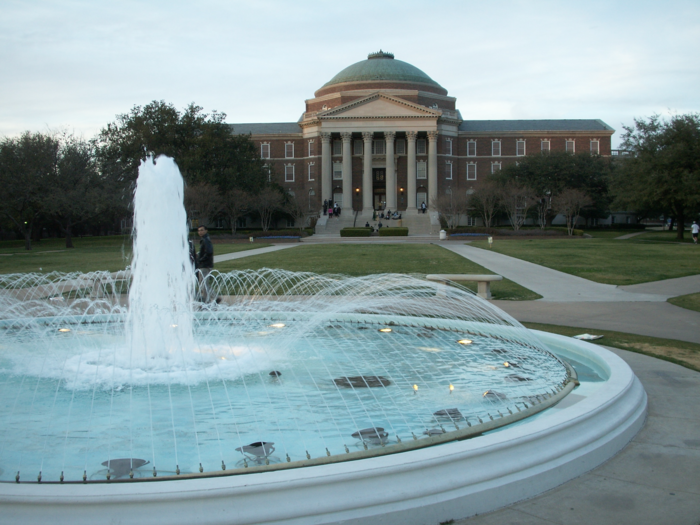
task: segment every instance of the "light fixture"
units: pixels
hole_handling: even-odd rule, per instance
[[[72,331],[68,328],[61,328],[57,330],[60,332],[68,332]]]
[[[417,393],[418,387],[418,385],[416,384],[413,385],[414,394]]]
[[[454,389],[454,387],[451,383],[449,386],[449,391],[451,395]]]
[[[283,323],[275,323],[268,326],[276,328],[281,328],[285,327],[285,324]]]
[[[473,341],[469,339],[460,339],[462,340],[458,340],[457,342],[462,345],[468,345],[473,343]]]
[[[382,328],[378,330],[381,332],[386,333],[392,332],[392,329],[390,328]]]
[[[510,363],[506,361],[506,362],[503,363],[506,368],[510,367]]]
[[[358,186],[355,191],[359,194],[360,190],[360,189]]]

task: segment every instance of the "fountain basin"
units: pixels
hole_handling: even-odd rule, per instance
[[[92,523],[107,516],[115,523],[209,523],[214,524],[291,523],[317,524],[344,523],[431,524],[487,512],[546,491],[600,465],[624,447],[644,424],[646,413],[646,392],[625,361],[598,346],[557,335],[536,332],[537,337],[556,355],[586,364],[604,372],[604,381],[580,387],[555,406],[531,418],[481,436],[410,451],[340,463],[238,475],[220,475],[197,479],[184,479],[172,481],[84,484],[0,484],[0,502],[6,522]]]

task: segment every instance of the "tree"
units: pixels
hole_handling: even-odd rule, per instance
[[[572,236],[582,208],[591,205],[593,201],[581,190],[567,188],[552,199],[552,207],[556,213],[564,215],[566,219],[568,236]]]
[[[549,225],[554,217],[550,203],[552,198],[568,188],[581,190],[590,196],[594,203],[584,212],[591,216],[602,218],[609,214],[610,199],[608,189],[608,180],[610,176],[610,164],[609,159],[588,152],[574,154],[566,152],[549,152],[525,156],[516,164],[509,165],[501,171],[501,178],[508,180],[516,180],[532,189],[537,200],[538,222],[542,228]]]
[[[284,211],[290,216],[299,230],[302,231],[306,225],[308,216],[309,216],[310,205],[309,201],[310,199],[309,195],[305,193],[303,197],[291,196],[290,197],[284,207]]]
[[[284,202],[284,197],[281,191],[275,187],[269,186],[258,193],[253,199],[253,207],[259,214],[263,232],[267,232],[272,220],[273,214],[281,208]]]
[[[184,197],[185,208],[190,219],[195,219],[199,221],[199,225],[205,225],[224,209],[224,201],[218,190],[214,185],[205,183],[198,183],[185,188]]]
[[[505,183],[501,189],[500,200],[503,208],[507,214],[512,226],[515,231],[519,230],[527,217],[530,208],[535,204],[536,200],[535,192],[530,188],[521,183],[516,180],[510,180]]]
[[[46,194],[50,187],[50,182],[56,174],[59,143],[54,137],[44,134],[27,132],[17,138],[5,138],[0,143],[0,186],[4,192],[0,201],[0,213],[9,219],[21,233],[25,240],[25,250],[31,250],[32,230],[36,221],[45,210]]]
[[[475,209],[482,217],[485,226],[490,228],[499,206],[499,201],[501,194],[501,189],[497,181],[490,177],[480,183],[470,197],[469,202],[469,206]]]
[[[47,216],[58,225],[65,237],[66,248],[73,248],[72,237],[73,228],[105,214],[118,205],[118,191],[99,173],[93,152],[89,143],[79,138],[65,134],[54,137],[58,143],[58,148],[55,167],[47,178],[43,199],[44,204],[43,209]]]
[[[468,213],[468,200],[466,194],[458,193],[453,193],[450,188],[450,193],[431,198],[430,204],[431,209],[435,210],[445,218],[449,228],[455,229],[458,226],[462,216]]]
[[[697,213],[700,204],[700,114],[675,115],[669,120],[663,120],[658,114],[646,119],[635,119],[635,126],[624,126],[625,132],[622,136],[622,147],[632,153],[621,163],[614,173],[612,186],[616,205],[637,209],[660,209],[674,217],[678,223],[677,236],[679,240],[683,239],[685,221],[688,214]]]
[[[223,211],[228,217],[231,227],[233,236],[236,234],[237,222],[238,220],[246,215],[251,211],[253,203],[252,196],[246,191],[238,189],[231,189],[222,197],[223,203]]]
[[[214,185],[222,194],[235,188],[258,193],[267,183],[267,173],[256,149],[247,135],[234,135],[230,126],[224,122],[226,115],[215,111],[210,114],[204,113],[202,108],[192,103],[181,112],[172,105],[161,101],[154,101],[143,107],[135,105],[129,113],[118,115],[116,120],[101,131],[96,140],[97,151],[103,170],[108,171],[120,180],[130,183],[136,180],[140,160],[164,154],[175,159],[187,184],[206,183]]]

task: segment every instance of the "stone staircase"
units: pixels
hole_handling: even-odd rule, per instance
[[[349,213],[344,213],[338,218],[331,218],[321,215],[315,229],[315,235],[320,237],[329,236],[339,237],[341,228],[356,226],[361,227],[368,223],[376,229],[379,219],[372,220],[372,211],[358,213],[356,220],[354,212],[350,211]],[[401,226],[409,228],[409,236],[438,236],[440,230],[440,226],[436,212],[423,214],[418,211],[403,211],[402,214]],[[399,226],[399,220],[385,220],[381,220],[383,226]]]
[[[331,218],[321,215],[321,217],[317,223],[315,230],[315,235],[320,236],[340,236],[340,229],[348,227],[352,227],[355,222],[354,212],[351,210],[341,213],[341,217],[335,217]],[[360,225],[359,219],[358,220],[357,224]],[[360,224],[364,226],[364,221]]]

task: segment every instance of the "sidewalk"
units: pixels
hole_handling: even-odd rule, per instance
[[[214,262],[217,263],[241,258],[264,254],[298,246],[301,244],[297,243],[289,243],[287,244],[275,244],[275,245],[262,248],[247,250],[214,256]]]
[[[699,525],[700,516],[700,374],[674,364],[626,351],[609,348],[628,363],[642,383],[648,395],[648,417],[645,426],[625,448],[608,462],[581,476],[541,495],[481,516],[455,521],[453,525],[661,525]]]

